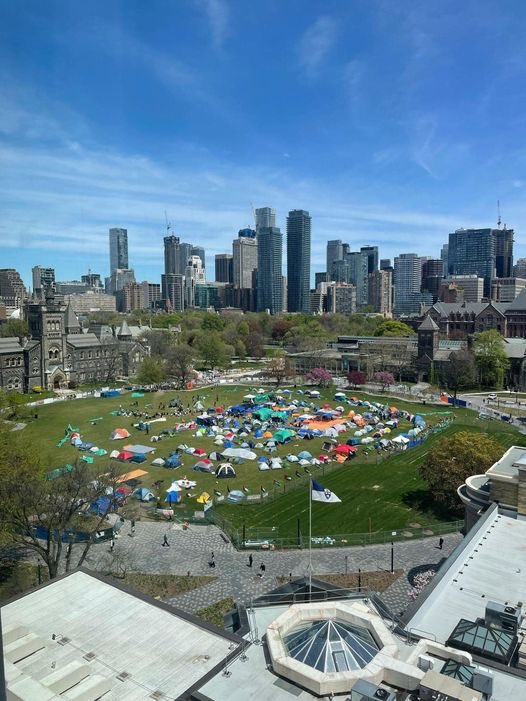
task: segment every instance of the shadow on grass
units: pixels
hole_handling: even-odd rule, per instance
[[[415,510],[434,517],[435,519],[443,521],[453,521],[463,518],[463,513],[461,508],[457,511],[453,511],[435,500],[430,492],[424,489],[408,491],[401,497],[404,504]]]

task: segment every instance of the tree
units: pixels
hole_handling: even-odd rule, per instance
[[[140,339],[142,341],[149,347],[150,354],[153,358],[156,356],[160,358],[167,359],[174,342],[174,337],[167,329],[148,329],[141,334]]]
[[[284,380],[292,378],[295,376],[295,372],[291,366],[290,361],[286,355],[277,355],[266,365],[265,374],[267,377],[275,379],[276,385],[278,388]]]
[[[251,357],[257,358],[261,358],[265,355],[264,346],[264,340],[262,335],[258,332],[248,334],[244,339],[246,350],[247,355]]]
[[[107,382],[114,381],[122,367],[122,360],[118,341],[112,336],[103,338],[101,345],[104,358],[105,380]]]
[[[390,386],[394,384],[394,375],[390,372],[385,371],[381,371],[374,374],[374,378],[377,382],[381,384],[384,391]]]
[[[444,438],[429,449],[419,469],[421,475],[428,485],[430,493],[434,500],[441,504],[451,511],[461,511],[461,506],[457,493],[457,488],[465,482],[466,478],[472,475],[484,473],[502,456],[502,447],[494,440],[480,433],[459,432],[450,437]]]
[[[195,372],[193,366],[195,354],[194,350],[189,346],[185,344],[178,344],[171,349],[168,356],[167,365],[168,375],[175,380],[179,388],[185,388],[189,381],[195,377]]]
[[[145,357],[140,364],[136,377],[138,383],[142,385],[154,385],[163,381],[166,377],[166,370],[163,361],[157,357]]]
[[[366,373],[360,370],[351,370],[348,374],[347,378],[350,385],[354,385],[354,387],[365,384],[367,380],[367,376]]]
[[[0,337],[16,337],[21,338],[27,336],[29,332],[28,327],[28,323],[21,319],[10,319],[4,323],[0,325]]]
[[[212,370],[218,367],[223,367],[229,362],[231,355],[231,349],[226,345],[217,332],[204,333],[197,337],[195,341],[195,346],[203,362]]]
[[[459,390],[472,387],[475,383],[476,372],[475,359],[472,353],[466,350],[461,350],[450,353],[449,361],[446,365],[444,376],[444,380],[448,389],[453,391],[455,399]]]
[[[414,330],[409,326],[401,321],[386,319],[379,324],[374,333],[375,336],[388,336],[392,337],[395,336],[406,337],[415,335]]]
[[[39,454],[27,442],[7,431],[0,431],[0,498],[2,505],[0,512],[0,526],[4,539],[16,544],[22,544],[37,555],[47,567],[50,578],[54,578],[63,570],[68,571],[82,565],[92,545],[94,534],[103,528],[107,513],[94,516],[88,514],[89,506],[100,497],[112,492],[116,486],[117,468],[105,466],[103,475],[93,466],[82,463],[74,464],[69,471],[65,469],[54,479],[48,479],[39,460]],[[74,538],[66,539],[66,532],[81,532],[90,534],[88,540],[76,544]]]
[[[306,380],[315,384],[321,387],[326,387],[332,384],[333,380],[332,374],[325,368],[321,367],[317,367],[309,371],[305,376]]]
[[[505,350],[505,343],[504,339],[496,329],[489,330],[475,334],[474,350],[476,363],[480,384],[484,386],[501,389],[504,382],[505,373],[509,366],[509,362]]]

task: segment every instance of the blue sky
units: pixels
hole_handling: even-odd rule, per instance
[[[17,267],[30,285],[30,269],[35,264],[56,266],[58,279],[73,279],[89,269],[108,275],[108,230],[112,225],[129,228],[130,263],[139,279],[160,279],[166,210],[174,231],[183,240],[205,246],[211,269],[215,253],[229,251],[238,229],[251,223],[251,206],[275,206],[283,231],[287,210],[300,207],[312,212],[312,270],[324,270],[325,242],[338,237],[356,247],[378,243],[382,258],[406,252],[437,256],[451,229],[490,226],[496,223],[496,200],[500,198],[503,222],[516,229],[515,258],[526,254],[522,231],[525,216],[526,162],[526,6],[522,1],[378,0],[261,0],[92,0],[86,3],[59,0],[0,3],[0,267]]]

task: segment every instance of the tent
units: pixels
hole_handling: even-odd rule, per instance
[[[169,489],[167,489],[167,493],[165,498],[165,502],[169,504],[180,503],[182,499],[182,490],[176,482],[173,482]]]
[[[214,451],[210,453],[209,458],[211,460],[216,461],[220,461],[224,459],[224,457],[222,453],[215,451]]]
[[[176,468],[181,466],[181,459],[179,455],[175,453],[176,454],[171,454],[165,461],[164,466],[168,468]]]
[[[157,466],[165,466],[165,461],[164,459],[159,457],[160,458],[156,458],[152,461],[152,465]]]
[[[115,440],[124,439],[130,437],[130,434],[128,430],[124,428],[116,428],[118,429],[114,429],[110,435],[110,440]]]
[[[140,453],[135,453],[130,460],[130,462],[138,464],[142,464],[146,461],[146,457],[145,455]]]
[[[138,487],[133,491],[133,495],[138,499],[143,502],[147,502],[154,501],[156,498],[154,494],[150,490],[145,487]]]
[[[120,451],[117,458],[120,461],[127,461],[131,460],[134,456],[134,454],[128,451]]]
[[[202,492],[200,496],[196,499],[197,503],[201,504],[205,504],[209,502],[210,500],[210,495],[206,492]]]
[[[312,454],[308,451],[304,451],[306,450],[302,451],[298,454],[298,457],[300,460],[303,459],[309,460],[312,459]]]
[[[342,392],[336,392],[334,395],[334,399],[337,400],[346,399],[346,395]]]
[[[268,463],[266,462],[259,462],[258,465],[258,469],[261,471],[265,471],[270,470],[270,467]]]
[[[311,390],[306,392],[307,395],[313,398],[317,398],[320,396],[320,392],[316,390]]]
[[[223,451],[223,455],[227,457],[237,457],[248,460],[254,460],[257,458],[257,454],[247,449],[241,448],[236,448],[230,447]]]
[[[102,515],[106,514],[112,510],[112,506],[110,497],[104,496],[100,496],[97,500],[90,505],[89,510],[93,513],[97,514]]]
[[[111,389],[113,390],[106,390],[101,392],[100,395],[101,398],[109,398],[113,397],[120,396],[120,391],[116,389]]]
[[[206,460],[203,460],[198,462],[193,466],[193,470],[196,471],[207,473],[212,473],[215,471],[211,462]]]
[[[202,448],[198,448],[194,450],[194,454],[200,456],[206,456],[206,451]]]
[[[138,444],[133,444],[131,445],[125,445],[123,449],[124,450],[134,453],[139,453],[145,455],[155,450],[155,448],[146,445]]]
[[[284,443],[290,441],[294,437],[295,433],[288,429],[281,429],[275,433],[273,437],[275,442]]]
[[[355,452],[356,448],[346,444],[340,444],[334,449],[336,453],[338,453],[344,455],[348,455]]]
[[[392,439],[392,443],[397,443],[403,445],[405,445],[410,442],[409,439],[402,435],[399,435]]]
[[[229,478],[236,478],[236,473],[234,467],[229,463],[223,463],[216,469],[216,476],[218,479]]]

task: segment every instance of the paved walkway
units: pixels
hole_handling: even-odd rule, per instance
[[[217,578],[210,584],[173,598],[170,603],[189,612],[193,612],[229,596],[238,602],[247,603],[252,599],[278,586],[277,576],[298,577],[308,575],[308,552],[304,550],[237,552],[230,543],[225,543],[218,528],[214,526],[192,526],[184,532],[179,524],[166,523],[137,522],[134,537],[130,535],[128,521],[115,542],[114,556],[125,564],[129,570],[144,573],[184,575],[211,575]],[[444,535],[444,549],[439,551],[437,537],[394,544],[394,569],[403,569],[405,576],[396,581],[383,595],[384,601],[396,615],[404,610],[410,601],[407,595],[410,586],[408,578],[414,568],[425,569],[438,563],[449,554],[461,539],[461,534]],[[340,548],[317,549],[312,551],[313,576],[362,571],[390,570],[391,548],[389,544]],[[99,570],[107,569],[111,557],[108,542],[92,547],[86,565]],[[266,569],[263,578],[257,577],[261,563],[265,563]],[[171,547],[162,547],[163,537],[166,533]],[[253,554],[253,568],[248,567],[249,552]],[[213,551],[216,568],[208,566]]]

